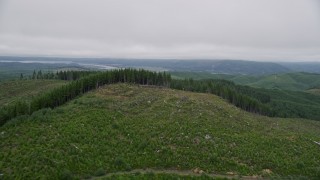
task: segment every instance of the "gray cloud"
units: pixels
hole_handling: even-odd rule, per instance
[[[0,54],[7,55],[39,55],[62,56],[114,57],[155,58],[220,58],[277,61],[277,60],[296,61],[320,61],[320,4],[318,0],[186,0],[72,0],[57,0],[53,1],[45,0],[0,0]]]

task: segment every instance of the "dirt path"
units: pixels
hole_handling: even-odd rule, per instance
[[[192,172],[194,171],[188,170],[164,170],[146,169],[134,169],[136,170],[121,172],[109,173],[105,175],[97,177],[93,177],[90,179],[94,180],[101,179],[106,177],[110,177],[114,175],[122,175],[139,173],[144,174],[148,173],[161,174],[173,174],[183,176],[200,176],[203,174]],[[209,174],[203,173],[206,175],[213,178],[222,178],[233,179],[250,180],[267,179],[269,178],[264,178],[260,176],[247,176],[231,175],[213,174]]]

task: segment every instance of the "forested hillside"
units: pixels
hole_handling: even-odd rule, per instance
[[[320,141],[320,122],[303,119],[292,119],[270,118],[246,112],[228,103],[217,96],[204,93],[196,93],[157,87],[122,84],[114,84],[101,87],[54,109],[47,108],[36,112],[29,116],[21,116],[10,121],[0,128],[0,145],[1,149],[0,158],[0,171],[4,179],[68,179],[73,178],[77,179],[102,177],[111,173],[119,173],[112,178],[157,177],[162,178],[173,177],[188,178],[179,174],[187,173],[196,179],[195,175],[208,174],[197,178],[209,179],[214,176],[235,178],[247,176],[254,178],[270,177],[281,179],[303,178],[308,179],[316,179],[320,178],[319,163],[319,146],[315,143]],[[150,170],[158,170],[163,173],[173,173],[177,175],[158,174]],[[152,172],[143,176],[143,169]]]
[[[259,100],[250,97],[237,91],[232,87],[235,85],[229,82],[195,81],[191,79],[187,80],[179,80],[171,81],[171,77],[170,74],[152,72],[143,70],[123,69],[121,70],[115,70],[90,74],[59,88],[57,88],[47,93],[37,97],[33,98],[31,102],[27,102],[23,100],[19,101],[14,104],[6,106],[0,109],[0,124],[3,124],[13,118],[22,115],[31,114],[36,111],[43,108],[53,108],[61,105],[82,94],[106,84],[111,84],[120,82],[124,82],[145,85],[151,85],[169,87],[176,89],[186,90],[191,91],[212,93],[220,96],[237,106],[247,111],[272,116],[274,116],[274,112],[268,107],[262,104]]]
[[[196,81],[192,79],[178,80],[172,80],[170,74],[164,73],[159,73],[143,70],[125,69],[102,72],[58,72],[56,77],[68,80],[75,80],[64,86],[55,89],[34,98],[29,102],[22,99],[13,104],[5,106],[0,109],[0,124],[3,124],[15,117],[22,115],[27,115],[43,108],[54,108],[67,102],[86,92],[96,89],[103,85],[124,82],[145,85],[151,85],[169,87],[175,89],[197,92],[211,93],[220,96],[236,106],[241,108],[246,111],[269,116],[286,117],[299,117],[319,120],[320,110],[319,112],[320,97],[312,94],[302,94],[298,92],[299,98],[297,99],[293,98],[292,95],[287,93],[283,96],[281,91],[268,91],[261,89],[256,89],[245,86],[236,85],[230,81],[220,80],[200,80]],[[313,99],[313,103],[307,104],[309,99]]]

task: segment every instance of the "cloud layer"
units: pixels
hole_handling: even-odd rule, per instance
[[[47,0],[0,0],[0,55],[34,55],[57,56],[92,57],[159,58],[240,59],[278,61],[320,61],[320,2],[316,0],[227,0],[106,0],[57,0],[53,1]]]

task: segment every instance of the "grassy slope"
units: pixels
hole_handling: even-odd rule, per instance
[[[207,94],[194,93],[164,89],[158,89],[118,84],[105,87],[74,100],[63,106],[53,110],[43,110],[35,113],[30,117],[21,117],[8,123],[0,128],[0,173],[4,174],[4,178],[58,178],[62,176],[71,175],[78,177],[86,177],[104,172],[114,172],[135,169],[151,168],[156,169],[174,169],[191,170],[198,167],[208,173],[215,173],[224,174],[228,172],[244,175],[250,175],[263,174],[264,169],[270,169],[275,175],[312,176],[320,177],[320,147],[311,141],[320,141],[320,122],[308,120],[292,119],[269,118],[248,113],[238,109],[216,96]]]
[[[19,99],[28,100],[44,91],[58,87],[66,83],[66,81],[56,80],[15,80],[11,81],[8,81],[0,83],[0,106],[2,106]]]

